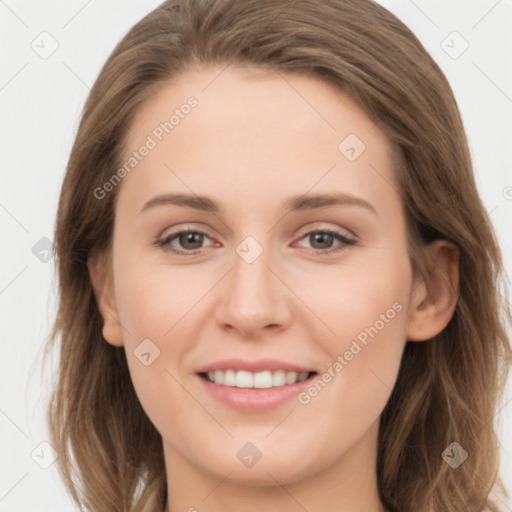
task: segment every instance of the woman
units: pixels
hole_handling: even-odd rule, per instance
[[[499,488],[497,440],[493,420],[512,357],[504,319],[511,320],[498,286],[502,272],[501,253],[475,185],[466,138],[455,99],[444,75],[417,39],[396,17],[372,1],[189,0],[165,2],[134,26],[109,56],[88,98],[63,182],[55,231],[61,301],[51,339],[60,338],[60,371],[47,416],[62,475],[75,501],[93,511],[261,510],[412,511],[500,510],[490,491]]]

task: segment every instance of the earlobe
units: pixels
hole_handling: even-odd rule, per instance
[[[429,264],[429,276],[416,284],[411,293],[411,298],[406,336],[408,341],[424,341],[432,338],[441,332],[447,326],[453,315],[459,294],[459,270],[458,266],[459,250],[454,244],[445,240],[437,240],[427,247],[427,257]]]
[[[103,319],[103,336],[107,342],[115,346],[123,346],[122,332],[115,303],[114,290],[108,256],[105,252],[92,252],[89,257],[87,262],[89,274],[94,291],[99,311]]]

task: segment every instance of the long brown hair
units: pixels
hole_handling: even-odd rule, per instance
[[[122,164],[123,145],[136,110],[168,81],[193,65],[270,67],[280,73],[299,73],[317,77],[346,93],[391,138],[396,149],[396,176],[405,210],[412,266],[427,278],[423,249],[427,243],[440,238],[452,241],[459,249],[460,292],[454,315],[446,328],[435,338],[422,343],[406,343],[397,382],[381,416],[377,465],[378,489],[383,506],[393,512],[440,512],[500,510],[492,495],[499,488],[508,496],[498,475],[499,455],[494,418],[512,360],[506,328],[511,321],[500,251],[493,229],[476,189],[467,141],[457,104],[447,79],[414,34],[399,19],[372,0],[297,0],[286,2],[271,0],[168,0],[148,14],[129,31],[109,56],[87,98],[61,190],[54,236],[59,294],[58,312],[45,352],[59,348],[59,371],[47,412],[52,444],[59,453],[58,468],[75,503],[95,512],[164,510],[167,488],[161,437],[144,412],[133,388],[123,348],[110,346],[102,337],[102,321],[86,264],[92,251],[111,250],[117,187],[99,201],[94,194]],[[455,471],[442,459],[442,452],[453,442],[458,442],[469,456]]]

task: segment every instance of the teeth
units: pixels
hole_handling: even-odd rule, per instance
[[[212,383],[241,388],[256,388],[261,389],[265,388],[278,387],[292,384],[303,381],[308,377],[309,373],[305,372],[297,373],[298,372],[280,370],[272,371],[268,370],[260,372],[254,373],[242,370],[237,371],[229,369],[225,371],[218,370],[212,371],[207,373],[208,379]]]
[[[282,370],[277,370],[271,375],[272,381],[272,385],[275,386],[284,386],[286,383],[286,372]]]
[[[253,387],[253,376],[251,372],[245,371],[239,371],[236,373],[235,380],[235,386],[241,388]]]

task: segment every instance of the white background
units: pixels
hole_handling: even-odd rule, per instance
[[[55,464],[44,470],[35,461],[42,463],[52,455],[47,445],[39,445],[48,439],[44,416],[50,375],[44,377],[39,370],[41,348],[49,331],[55,310],[53,259],[44,264],[31,251],[40,238],[52,236],[59,191],[83,104],[100,68],[115,45],[135,22],[159,4],[161,0],[141,1],[84,0],[78,1],[44,1],[0,0],[0,44],[2,59],[0,70],[0,225],[1,229],[0,274],[1,347],[0,366],[0,512],[49,511],[70,511],[74,509],[58,477]],[[512,194],[505,193],[512,184],[512,0],[433,1],[419,0],[381,0],[382,4],[393,12],[412,29],[444,71],[452,86],[462,114],[470,144],[479,191],[496,229],[509,275],[512,267],[510,236],[512,224]],[[510,378],[508,389],[497,417],[501,445],[502,475],[512,493],[512,400],[512,382]],[[45,30],[58,42],[58,49],[45,60],[30,47]],[[447,54],[461,49],[462,39],[451,35],[456,30],[470,47],[456,60]],[[512,512],[512,504],[503,507]]]

